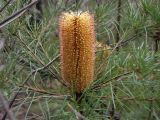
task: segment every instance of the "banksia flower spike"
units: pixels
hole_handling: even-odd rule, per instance
[[[68,13],[64,13],[60,16],[59,21],[59,29],[60,45],[61,65],[61,72],[63,80],[69,84],[71,90],[75,92],[80,93],[88,86],[90,85],[94,78],[93,79],[94,75],[95,55],[95,40],[94,23],[94,19],[92,15],[88,12],[72,12]]]

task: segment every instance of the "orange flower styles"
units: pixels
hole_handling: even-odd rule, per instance
[[[60,16],[59,21],[59,28],[60,46],[61,72],[63,80],[67,82],[69,85],[72,91],[80,93],[88,86],[92,83],[94,76],[95,55],[95,38],[94,23],[94,19],[92,15],[88,12],[71,12],[69,13],[64,13]]]

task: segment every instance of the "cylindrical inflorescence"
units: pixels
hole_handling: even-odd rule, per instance
[[[60,16],[59,23],[59,29],[60,45],[61,65],[61,72],[63,80],[67,82],[69,85],[72,91],[79,93],[81,93],[86,87],[90,85],[94,78],[94,74],[95,56],[95,38],[94,23],[94,19],[92,15],[88,12],[72,12],[68,13],[64,13]]]

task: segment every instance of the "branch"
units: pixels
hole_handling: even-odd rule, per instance
[[[23,85],[25,86],[20,86],[18,87],[26,88],[33,91],[34,92],[45,94],[51,95],[51,97],[59,99],[63,99],[64,100],[65,99],[70,100],[71,99],[71,95],[68,94],[66,95],[57,94],[49,92],[43,89],[35,88],[31,86]]]
[[[124,73],[114,77],[104,82],[97,85],[94,85],[92,89],[98,89],[102,87],[106,87],[104,86],[108,85],[108,83],[114,80],[119,80],[120,78],[132,73],[134,71],[131,71]]]
[[[76,116],[78,120],[89,120],[86,118],[75,109],[74,109],[69,103],[67,104],[68,106],[71,110]]]
[[[42,67],[37,69],[36,71],[38,72],[38,71],[48,68],[53,62],[59,58],[60,54],[58,54],[54,59],[49,62],[49,63]]]
[[[0,23],[0,29],[10,23],[24,14],[27,10],[27,9],[31,7],[39,1],[37,0],[35,0],[23,8],[16,12],[12,15],[7,18],[1,22]]]
[[[2,104],[2,105],[4,108],[6,112],[7,114],[8,112],[8,116],[10,120],[15,120],[14,116],[10,109],[9,108],[8,104],[3,96],[1,92],[0,93],[0,100]]]
[[[8,0],[6,4],[0,9],[0,13],[9,5],[12,0]]]
[[[150,101],[148,102],[153,101],[160,101],[160,98],[145,98],[135,97],[121,96],[122,97],[118,97],[116,98],[124,101],[136,101],[134,100],[139,101]],[[111,97],[109,96],[102,96],[101,99],[111,99]]]

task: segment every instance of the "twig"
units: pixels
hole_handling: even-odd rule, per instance
[[[1,92],[0,93],[0,100],[6,112],[7,113],[10,120],[15,120],[14,116],[12,112],[9,108],[8,104],[3,96]]]
[[[97,89],[102,87],[106,87],[104,86],[108,85],[108,83],[114,80],[118,80],[120,78],[132,73],[132,71],[124,73],[112,78],[109,80],[100,84],[96,85],[94,85],[92,89]]]
[[[117,48],[124,46],[129,42],[136,39],[133,38],[136,38],[137,35],[135,35],[126,40],[119,43],[116,47]]]
[[[49,92],[43,89],[38,89],[30,86],[24,85],[25,86],[20,86],[18,87],[26,88],[34,92],[45,94],[51,95],[53,98],[61,99],[65,99],[70,100],[71,99],[71,95],[67,94],[68,95],[63,95]]]
[[[117,29],[116,38],[116,42],[117,44],[120,40],[120,30],[121,16],[121,7],[122,1],[120,0],[118,0],[117,11]],[[112,119],[114,119],[115,109],[115,105],[114,101],[116,101],[117,88],[117,84],[116,83],[113,87],[113,100],[112,101],[110,115]],[[119,51],[119,47],[116,47],[116,51]]]
[[[57,61],[57,57],[58,59],[60,55],[59,53],[55,58],[50,61],[49,63],[42,67],[37,69],[37,72],[44,69],[48,68],[56,59]]]
[[[158,46],[158,44],[160,39],[159,36],[160,32],[159,31],[155,33],[157,34],[154,36],[153,35],[154,41],[154,50],[153,51],[155,55],[158,51],[159,44]],[[153,109],[154,105],[154,101],[150,101],[149,108],[148,120],[151,120],[153,116],[152,115],[153,111],[154,107]],[[151,86],[150,91],[152,92],[152,96],[155,92],[154,86]],[[154,60],[156,63],[156,56]],[[152,73],[153,75],[154,77],[154,72]],[[157,38],[157,36],[158,36],[158,37]]]
[[[8,0],[6,4],[1,8],[0,9],[0,13],[9,5],[12,0]]]
[[[99,7],[102,1],[100,0],[96,0],[96,3],[98,7]]]
[[[118,0],[117,11],[117,31],[116,38],[116,42],[117,44],[120,40],[120,34],[119,31],[120,33],[120,29],[121,17],[121,7],[122,1],[120,0]],[[118,51],[118,48],[117,49]]]
[[[6,4],[1,8],[0,9],[0,13],[9,5],[12,0],[8,0]]]
[[[123,97],[118,97],[116,98],[124,101],[130,101],[134,100],[141,101],[160,101],[160,98],[152,98],[154,97],[148,98],[144,98],[134,97],[122,96]],[[111,99],[111,97],[109,96],[102,96],[101,99]]]
[[[27,88],[27,89],[37,92],[45,94],[53,95],[57,95],[57,94],[49,92],[45,91],[47,90],[35,88],[31,86],[25,85],[22,86],[21,84],[19,87]],[[69,96],[71,95],[67,95],[65,96]]]
[[[39,1],[37,0],[35,0],[23,8],[16,12],[12,15],[7,18],[1,22],[0,23],[0,29],[10,23],[24,14],[27,10],[27,9],[31,7]]]
[[[68,106],[71,110],[76,116],[77,119],[80,120],[89,120],[81,114],[80,115],[80,111],[79,113],[76,109],[74,109],[69,103],[67,104]]]

